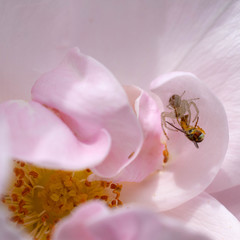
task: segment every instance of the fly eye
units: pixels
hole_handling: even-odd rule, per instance
[[[203,141],[204,139],[204,134],[201,134],[199,137],[199,141]]]
[[[194,129],[190,129],[189,132],[189,134],[192,134],[194,131]]]

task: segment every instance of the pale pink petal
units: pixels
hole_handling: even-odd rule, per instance
[[[0,112],[0,196],[3,191],[4,191],[7,184],[8,179],[10,171],[12,165],[12,161],[10,155],[10,147],[9,130],[5,116],[4,116]],[[27,240],[26,236],[24,236],[22,232],[15,228],[15,226],[7,220],[8,216],[8,213],[0,201],[0,238],[6,240]]]
[[[187,71],[196,73],[193,71],[188,70],[187,66],[182,67],[181,64],[192,52],[199,43],[204,40],[206,36],[212,29],[215,31],[222,32],[222,24],[224,22],[226,15],[231,19],[232,17],[227,12],[230,8],[234,8],[235,3],[234,1],[216,0],[212,1],[204,0],[196,0],[194,1],[185,0],[181,1],[159,1],[163,11],[159,26],[158,24],[160,35],[158,45],[159,46],[158,50],[159,60],[158,58],[157,73],[158,75],[177,70],[182,71]],[[191,58],[191,62],[188,63],[197,68],[199,61],[202,57],[203,52],[198,58]],[[221,39],[217,37],[211,44],[213,45]],[[215,59],[213,55],[213,62]]]
[[[132,161],[129,155],[133,152],[138,153],[142,143],[142,130],[134,113],[128,102],[126,94],[121,86],[110,72],[102,65],[92,58],[81,54],[77,48],[71,50],[61,65],[54,70],[44,75],[37,81],[32,90],[32,94],[33,100],[52,108],[58,110],[60,115],[71,129],[77,134],[78,138],[88,141],[97,134],[99,129],[104,128],[110,134],[112,141],[111,149],[109,154],[104,161],[104,162],[95,168],[95,172],[99,175],[107,177],[111,177],[118,173],[122,168]]]
[[[224,158],[228,142],[228,129],[226,115],[221,103],[209,90],[205,85],[192,74],[178,72],[165,75],[155,80],[151,86],[155,93],[160,97],[163,102],[164,106],[166,106],[170,97],[174,94],[182,94],[185,89],[184,99],[201,98],[196,102],[200,112],[199,126],[205,130],[206,134],[205,139],[199,145],[198,150],[191,141],[181,132],[167,131],[170,141],[166,140],[169,156],[169,160],[161,171],[151,176],[139,184],[123,184],[123,188],[121,197],[123,201],[127,203],[132,202],[142,202],[156,207],[161,211],[170,209],[179,205],[191,199],[203,191],[209,185],[216,175],[220,168]],[[171,111],[166,108],[165,111]]]
[[[99,217],[100,216],[105,216],[109,214],[107,207],[102,203],[100,202],[88,202],[87,204],[81,205],[78,209],[73,212],[72,212],[70,216],[63,220],[58,224],[55,232],[54,233],[53,239],[56,240],[67,240],[65,239],[77,240],[80,238],[83,240],[96,240],[96,236],[92,235],[88,228],[88,224],[91,220]]]
[[[77,210],[73,211],[70,216],[66,218],[59,223],[56,228],[56,230],[54,233],[53,240],[67,240],[65,239],[77,240],[81,237],[82,240],[95,240],[96,238],[92,235],[87,227],[89,221],[100,216],[104,216],[109,214],[109,210],[107,209],[103,203],[92,201],[94,202],[89,202],[77,208]]]
[[[135,101],[135,110],[142,127],[144,134],[144,142],[141,150],[132,162],[126,167],[122,170],[118,176],[114,177],[114,181],[119,182],[123,181],[134,182],[139,182],[148,176],[153,172],[162,167],[163,159],[163,152],[164,144],[160,141],[161,136],[163,135],[161,127],[161,114],[159,109],[155,102],[146,92],[142,92],[142,93]],[[135,94],[132,91],[131,96]],[[138,90],[136,88],[135,92]]]
[[[0,115],[0,195],[4,190],[4,188],[8,180],[9,173],[11,166],[12,160],[11,162],[10,154],[10,150],[9,133],[9,129],[5,119],[3,115],[1,113]]]
[[[166,107],[169,103],[169,98],[174,94],[182,95],[184,91],[183,99],[190,99],[199,98],[195,102],[199,111],[199,120],[198,124],[206,133],[203,142],[199,143],[199,149],[195,148],[192,142],[182,133],[168,130],[167,133],[170,139],[167,143],[169,154],[169,165],[167,165],[165,171],[162,172],[162,178],[170,179],[174,180],[179,190],[175,190],[173,196],[176,196],[177,192],[183,193],[188,190],[192,198],[204,190],[212,181],[218,172],[225,157],[228,144],[228,125],[225,111],[221,103],[213,93],[193,74],[182,72],[173,72],[161,76],[152,82],[151,89],[162,99],[165,108],[164,111],[172,111]],[[193,107],[189,109],[194,117],[195,111]],[[191,198],[185,194],[184,198],[187,200]],[[190,168],[190,172],[186,170]],[[193,191],[190,193],[190,189]]]
[[[132,108],[135,112],[136,113],[135,109],[136,107],[136,99],[139,98],[142,92],[142,89],[136,86],[132,85],[123,85],[123,87],[127,95],[129,103],[130,104]]]
[[[178,219],[184,221],[187,226],[196,231],[201,232],[206,235],[215,240],[229,239],[234,240],[240,240],[240,223],[225,207],[212,197],[205,193],[204,193],[182,205],[165,213],[167,215]]]
[[[116,213],[111,216],[107,217],[101,221],[97,221],[89,226],[91,233],[103,240],[110,240],[114,239],[119,240],[125,239],[126,240],[158,240],[159,238],[162,240],[170,240],[174,239],[183,240],[192,240],[209,239],[202,235],[193,233],[183,225],[176,222],[172,219],[165,218],[152,213],[145,210],[134,209],[132,210],[127,210],[117,213]]]
[[[4,206],[3,205],[1,201],[0,204],[0,236],[1,240],[31,240],[31,238],[22,230],[21,230],[19,226],[16,226],[16,224],[10,221],[9,222],[10,216],[10,211]]]
[[[213,198],[214,197],[226,207],[240,222],[240,185],[239,185],[237,186],[236,186],[226,190],[212,194]]]
[[[201,13],[206,19],[214,17],[215,19],[210,26],[199,39],[185,54],[184,58],[176,64],[176,67],[167,69],[170,71],[182,70],[194,73],[196,75],[217,95],[224,105],[228,117],[230,138],[229,145],[225,160],[219,173],[209,188],[207,192],[216,192],[238,185],[240,181],[240,167],[239,160],[240,150],[239,145],[240,131],[240,122],[237,120],[240,116],[240,94],[239,67],[240,57],[239,53],[240,49],[239,27],[240,15],[240,1],[220,1],[227,6],[223,8],[221,2],[219,5],[220,14],[214,14],[205,15],[209,11],[207,10]],[[191,34],[187,29],[184,32],[185,26],[178,25],[181,35],[186,36],[188,39]],[[218,1],[211,1],[211,5],[218,7]],[[198,28],[191,22],[192,26],[198,31]],[[181,49],[183,45],[179,44],[179,49]],[[174,62],[175,55],[171,58]]]
[[[127,84],[133,83],[147,89],[150,80],[161,73],[171,70],[202,38],[208,30],[224,11],[232,1],[220,0],[210,1],[206,0],[156,1],[131,1],[127,2],[113,1],[106,3],[96,0],[91,1],[79,0],[60,0],[56,1],[48,0],[38,1],[20,0],[2,0],[0,12],[1,17],[0,26],[0,37],[1,41],[0,48],[0,78],[3,82],[2,99],[29,97],[29,91],[36,78],[56,65],[62,58],[68,48],[78,46],[84,52],[98,59],[112,70],[119,80]]]
[[[104,211],[99,209],[103,208],[103,204],[96,202],[83,205],[79,208],[70,216],[66,218],[56,226],[56,231],[53,238],[55,240],[67,240],[65,239],[77,240],[81,238],[83,240],[133,240],[155,240],[159,239],[164,240],[180,239],[197,240],[207,240],[207,238],[202,235],[194,233],[175,220],[166,217],[162,217],[155,213],[153,213],[147,210],[141,210],[137,208],[131,209],[120,209],[113,211],[107,209]],[[86,216],[87,211],[94,212],[92,210],[98,208],[94,215],[90,214]]]
[[[62,121],[51,111],[36,102],[32,102],[28,103],[23,101],[9,101],[0,105],[0,113],[3,114],[10,128],[10,138],[12,150],[12,157],[47,167],[70,169],[80,169],[95,165],[102,161],[108,153],[111,141],[106,131],[100,129],[99,133],[92,140],[92,142],[81,142],[76,137]]]
[[[4,209],[0,206],[0,235],[2,240],[31,240],[30,237],[29,237],[21,231],[13,224],[7,220],[7,214]]]
[[[74,41],[79,24],[76,20],[77,12],[74,14],[76,9],[72,1],[59,0],[59,1],[46,0],[40,1],[32,1],[24,0],[20,2],[16,0],[11,1],[5,0],[1,0],[0,16],[1,14],[0,29],[1,29],[0,36],[1,40],[0,47],[1,56],[0,57],[0,76],[1,82],[0,97],[1,101],[9,99],[30,99],[30,90],[36,79],[43,73],[53,68],[62,58],[69,48],[76,45],[76,41]]]
[[[111,68],[122,79],[136,81],[140,79],[144,80],[153,78],[155,70],[155,64],[157,57],[158,41],[159,31],[164,31],[164,26],[160,24],[162,17],[165,12],[165,4],[160,2],[145,3],[131,2],[127,3],[119,2],[109,2],[107,5],[97,1],[90,2],[82,0],[62,0],[54,1],[50,0],[38,1],[21,0],[21,3],[17,0],[2,0],[0,12],[1,17],[0,26],[1,31],[0,36],[1,41],[0,48],[0,78],[3,82],[0,95],[1,99],[20,98],[29,98],[29,94],[31,87],[36,79],[43,73],[53,68],[62,58],[68,49],[75,46],[79,46],[81,50],[98,59]],[[143,62],[143,57],[148,60]]]

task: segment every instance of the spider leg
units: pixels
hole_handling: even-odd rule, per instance
[[[169,137],[168,137],[166,132],[165,129],[167,129],[173,131],[178,131],[175,129],[173,129],[169,127],[168,126],[166,123],[166,118],[171,118],[173,120],[175,117],[175,113],[171,112],[162,112],[161,115],[161,124],[164,134],[167,138],[169,141]]]
[[[182,103],[183,106],[182,107],[184,110],[184,115],[187,115],[185,114],[187,111],[188,118],[187,125],[190,125],[191,119],[191,115],[190,104],[187,102],[189,101],[183,100]]]
[[[162,112],[161,115],[161,126],[164,134],[169,141],[169,137],[168,137],[164,127],[166,127],[165,116],[166,112]]]
[[[193,98],[191,99],[187,99],[188,102],[195,101],[195,100],[199,100],[201,98]]]
[[[185,93],[186,91],[184,89],[184,91],[180,97],[181,99],[182,97]]]
[[[164,128],[163,122],[162,124],[161,122],[161,126],[164,134],[169,141],[169,138]]]
[[[196,128],[199,120],[199,117],[197,117],[197,120],[195,124],[195,128]]]
[[[196,113],[194,120],[193,118],[193,122],[196,121],[199,116],[199,110],[195,102],[191,101],[189,103],[189,109],[192,104],[195,109]]]
[[[172,131],[178,131],[174,129],[169,127],[166,123],[166,121],[167,123],[166,118],[170,118],[174,123],[174,119],[176,119],[175,112],[163,112],[162,115],[162,119],[164,122],[164,124],[165,128],[166,128]]]

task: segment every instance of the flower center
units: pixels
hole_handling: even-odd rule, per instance
[[[35,240],[47,240],[51,239],[51,235],[54,225],[62,218],[66,216],[78,205],[92,199],[99,199],[105,201],[112,208],[123,204],[119,198],[122,186],[114,183],[103,181],[94,181],[90,182],[87,180],[88,176],[92,173],[90,169],[75,172],[58,170],[53,170],[39,167],[19,161],[14,161],[13,176],[13,180],[2,200],[8,207],[12,214],[11,220],[16,223],[21,225],[32,235]]]

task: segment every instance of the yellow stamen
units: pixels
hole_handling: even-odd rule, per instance
[[[62,218],[66,216],[78,205],[92,199],[98,199],[106,202],[109,207],[116,207],[122,205],[121,199],[119,199],[122,186],[121,185],[105,181],[95,181],[91,182],[87,179],[92,173],[90,169],[74,172],[42,168],[20,161],[14,161],[14,165],[13,172],[14,174],[12,182],[7,191],[3,196],[2,201],[8,208],[12,215],[10,220],[20,225],[32,236],[34,240],[50,240],[54,225]]]
[[[166,143],[165,145],[165,149],[163,151],[163,157],[164,155],[163,163],[166,164],[168,162],[169,158],[169,154]]]

